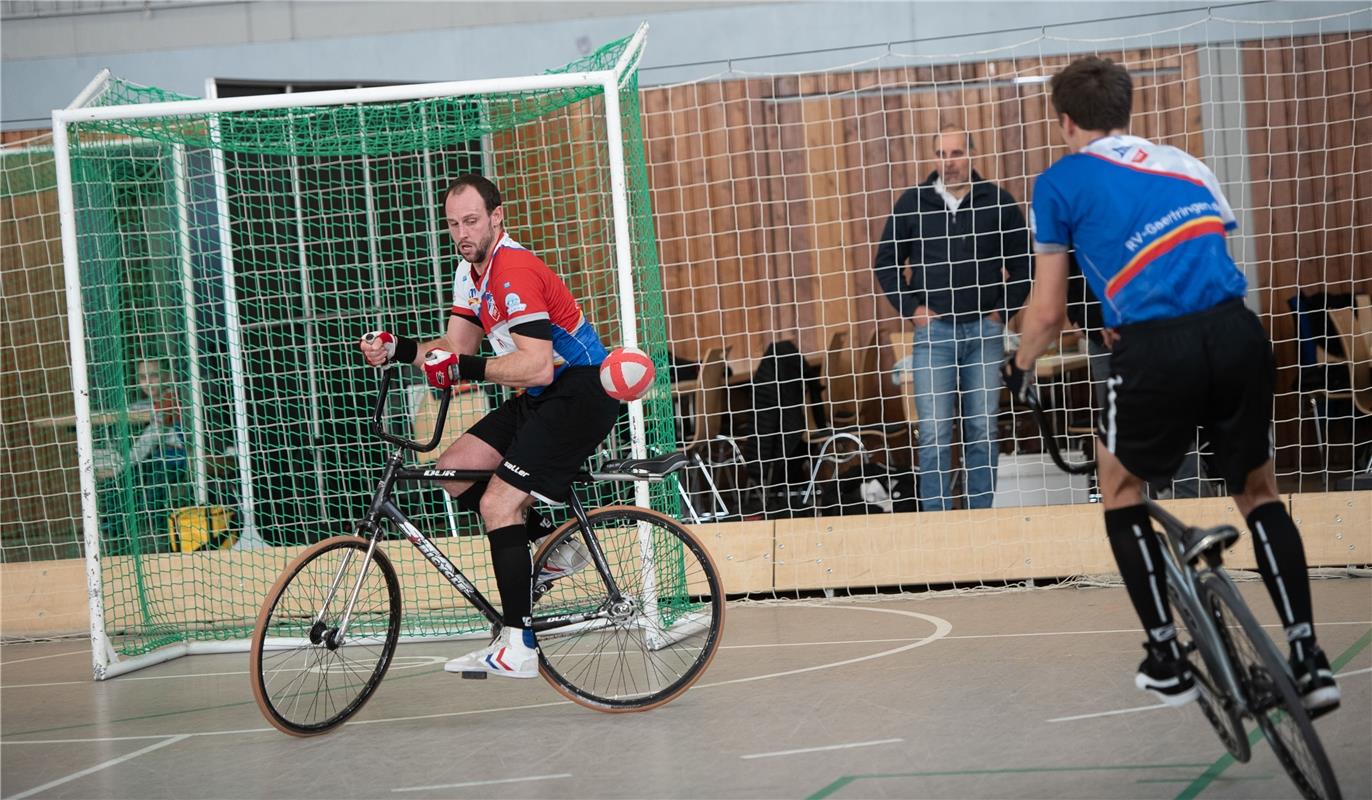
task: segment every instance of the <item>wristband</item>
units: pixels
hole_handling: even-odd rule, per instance
[[[461,378],[465,380],[485,380],[486,369],[488,359],[485,357],[465,354],[459,356],[458,369]]]
[[[391,363],[396,363],[413,364],[417,355],[418,341],[404,336],[400,336],[396,335],[395,354],[391,360]]]

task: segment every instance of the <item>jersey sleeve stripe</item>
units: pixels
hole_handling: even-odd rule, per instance
[[[1208,188],[1203,180],[1189,175],[1148,168],[1119,161],[1104,155],[1083,150],[1083,154],[1097,159],[1113,166],[1120,167],[1147,174],[1179,179],[1204,188]]]
[[[530,312],[532,313],[521,314],[517,316],[509,318],[502,323],[504,327],[509,328],[523,323],[540,320],[549,320],[550,316],[548,312]]]
[[[1155,240],[1137,254],[1107,283],[1106,293],[1109,298],[1114,298],[1125,285],[1136,276],[1151,262],[1170,251],[1183,242],[1206,235],[1215,234],[1224,236],[1224,223],[1219,216],[1206,216],[1189,221]]]

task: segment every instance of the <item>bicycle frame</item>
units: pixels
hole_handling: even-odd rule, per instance
[[[489,479],[494,473],[489,470],[410,468],[404,466],[406,451],[427,452],[436,448],[441,440],[451,396],[451,390],[444,390],[437,414],[437,423],[431,440],[424,444],[389,434],[381,423],[394,371],[388,368],[383,371],[381,386],[371,419],[372,432],[398,447],[387,460],[367,513],[355,526],[355,532],[369,540],[365,563],[352,587],[341,623],[331,637],[334,647],[344,643],[354,604],[372,563],[372,556],[384,532],[383,519],[393,524],[442,576],[493,625],[503,625],[501,614],[453,563],[392,501],[395,484],[402,482],[477,481]],[[624,597],[612,574],[600,542],[592,535],[585,509],[572,492],[567,501],[597,569],[606,584],[612,602],[620,602]],[[535,633],[564,627],[597,618],[598,612],[563,614],[531,620],[531,626]],[[350,552],[345,558],[316,617],[316,624],[324,619],[355,553]],[[592,479],[589,473],[581,470],[573,480],[578,482]]]

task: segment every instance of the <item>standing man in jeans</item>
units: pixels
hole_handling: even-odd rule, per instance
[[[967,508],[988,508],[992,505],[999,449],[993,435],[1002,384],[999,366],[1004,357],[1004,322],[1023,305],[1029,291],[1030,243],[1026,221],[1016,201],[1004,190],[981,177],[971,166],[971,138],[963,128],[949,125],[932,138],[938,168],[922,184],[906,191],[898,200],[881,236],[874,267],[877,280],[894,307],[914,324],[913,377],[919,428],[919,494],[921,510],[945,510],[953,508],[951,446],[954,419],[961,417]]]

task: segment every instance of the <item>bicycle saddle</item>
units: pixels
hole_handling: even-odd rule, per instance
[[[1226,524],[1206,529],[1188,528],[1183,539],[1184,550],[1182,554],[1184,563],[1193,563],[1204,554],[1212,551],[1218,556],[1219,552],[1233,545],[1240,537],[1240,532],[1231,525]]]
[[[617,481],[634,480],[661,481],[666,476],[687,466],[687,458],[683,452],[678,451],[652,458],[640,459],[628,459],[606,463],[590,474],[597,480]]]

